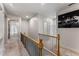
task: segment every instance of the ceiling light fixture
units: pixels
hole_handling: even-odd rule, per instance
[[[8,22],[10,19],[11,18],[7,18]]]
[[[42,6],[46,5],[44,4],[46,3],[41,3]]]
[[[14,3],[9,3],[10,7],[14,7],[13,4]]]
[[[29,18],[29,16],[26,16],[26,18]]]

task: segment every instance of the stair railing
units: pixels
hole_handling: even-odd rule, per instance
[[[60,56],[60,34],[57,34],[57,36],[53,36],[48,34],[43,34],[39,33],[39,38],[40,40],[40,35],[45,36],[51,37],[56,39],[56,51],[57,49],[56,53],[55,53],[51,51],[50,50],[50,54],[52,52],[53,56],[54,55]],[[48,50],[47,47],[46,49]],[[43,40],[43,39],[42,38],[42,40]]]
[[[31,38],[25,34],[23,33],[21,33],[21,41],[28,52],[30,56],[42,56],[43,43],[43,40],[39,39],[39,41],[37,41]]]
[[[60,56],[60,35],[58,33],[57,36],[53,36],[46,34],[40,34],[39,32],[39,35],[47,36],[51,37],[56,38],[57,42],[56,45],[57,43],[57,53],[55,53],[51,51],[44,47],[44,42],[41,38],[40,40],[40,36],[38,41],[31,38],[27,35],[25,33],[21,33],[21,40],[23,44],[27,51],[28,51],[29,55],[34,56],[43,56],[43,48],[45,50],[53,56]]]

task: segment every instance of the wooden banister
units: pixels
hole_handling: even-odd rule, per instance
[[[39,43],[39,42],[33,39],[24,33],[20,33],[23,35],[26,37],[27,37],[37,44]]]
[[[41,39],[39,39],[39,45],[38,43],[39,49],[39,55],[42,56],[43,54],[42,55],[43,51],[42,53],[43,49],[43,40]]]
[[[48,36],[49,37],[56,38],[57,42],[57,46],[56,44],[57,48],[57,55],[60,56],[60,34],[57,34],[57,36],[53,36],[48,34],[43,34],[39,33],[39,35]]]
[[[27,37],[31,40],[38,46],[39,50],[39,56],[42,56],[43,54],[44,45],[43,40],[39,38],[39,41],[37,41],[33,39],[24,33],[20,33],[23,35],[26,37]],[[46,34],[40,34],[39,32],[39,35],[42,35],[54,38],[56,38],[57,42],[57,55],[60,56],[60,34],[57,34],[57,36],[53,36]],[[48,52],[52,54],[54,54],[49,51]]]
[[[44,49],[52,55],[55,56],[57,56],[57,54],[56,54],[44,47]]]
[[[39,56],[42,56],[43,54],[42,55],[43,51],[42,53],[43,49],[43,40],[41,39],[38,40],[40,41],[37,41],[31,38],[24,33],[21,33],[21,35],[22,35],[29,38],[32,42],[34,42],[37,47],[38,47],[39,51]],[[25,40],[25,39],[24,38],[24,40]]]
[[[57,55],[60,56],[60,34],[57,34],[57,43],[58,43],[57,48],[58,52],[57,50]]]
[[[47,36],[50,37],[57,38],[57,36],[53,36],[48,34],[43,34],[39,33],[39,35]]]

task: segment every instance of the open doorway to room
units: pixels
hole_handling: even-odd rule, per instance
[[[8,38],[11,39],[19,39],[20,31],[20,25],[18,24],[20,24],[18,20],[9,20],[8,23]]]

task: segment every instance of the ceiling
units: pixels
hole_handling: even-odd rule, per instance
[[[50,16],[55,16],[57,11],[64,7],[65,6],[69,5],[67,4],[69,3],[5,3],[3,4],[5,9],[7,13],[7,14],[17,16],[23,17],[27,16],[31,17],[30,16],[38,15],[39,13],[39,15]]]

